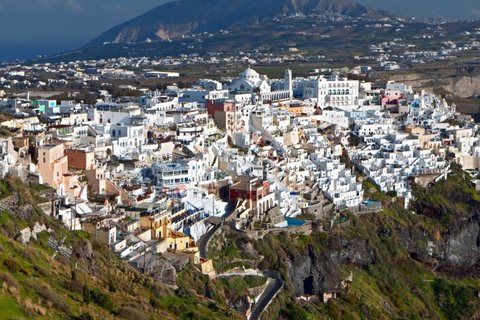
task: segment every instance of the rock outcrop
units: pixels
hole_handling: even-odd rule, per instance
[[[479,274],[480,270],[480,217],[476,215],[467,220],[453,224],[444,234],[440,235],[437,231],[427,229],[421,226],[415,226],[398,224],[389,228],[379,227],[376,233],[386,237],[393,237],[400,247],[404,247],[412,258],[431,268],[441,271],[463,275]],[[358,266],[366,266],[376,263],[382,263],[376,256],[377,247],[369,243],[370,239],[360,238],[348,238],[343,235],[336,236],[328,242],[328,245],[318,252],[313,245],[309,245],[305,251],[290,255],[287,261],[288,273],[296,295],[314,295],[327,292],[338,292],[341,288],[341,278],[340,269],[342,264],[352,264]]]
[[[308,254],[291,255],[287,263],[289,274],[296,295],[312,295],[324,292],[339,291],[341,279],[340,268],[341,264],[340,253],[338,250],[327,250],[321,253],[317,251],[310,245],[308,249]]]
[[[451,233],[445,244],[444,255],[445,258],[443,264],[459,267],[468,268],[477,265],[480,261],[480,221],[477,215],[451,229]]]
[[[51,230],[47,230],[47,229],[46,225],[36,222],[33,228],[27,227],[21,230],[20,229],[20,233],[16,238],[17,241],[23,243],[21,244],[27,245],[31,239],[37,240],[37,234],[43,231],[46,231],[51,232]]]
[[[389,79],[404,83],[412,86],[416,88],[421,88],[430,91],[441,91],[448,99],[476,97],[480,95],[480,68],[475,67],[457,68],[453,68],[434,69],[436,68],[429,69],[427,68],[418,73],[414,71],[409,70],[408,74],[400,74],[392,75]]]

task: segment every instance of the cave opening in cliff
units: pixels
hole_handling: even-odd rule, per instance
[[[308,276],[310,277],[305,278],[303,282],[304,292],[304,294],[313,295],[314,293],[314,280],[313,276]]]

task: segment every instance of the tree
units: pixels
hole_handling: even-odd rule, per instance
[[[87,304],[91,302],[91,294],[90,290],[87,285],[84,285],[83,290],[83,302],[87,303]]]

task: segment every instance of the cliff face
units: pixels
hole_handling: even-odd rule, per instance
[[[418,261],[429,265],[439,270],[449,267],[468,269],[474,269],[480,261],[480,221],[478,216],[473,216],[469,220],[459,223],[452,223],[448,231],[441,235],[430,230],[405,227],[398,230],[400,239],[407,250],[411,257]]]
[[[313,244],[309,245],[304,250],[289,255],[286,261],[288,273],[295,295],[310,294],[317,294],[321,292],[337,292],[341,290],[341,268],[345,265],[351,265],[362,268],[367,268],[372,265],[385,263],[385,259],[382,246],[376,239],[388,239],[396,244],[395,250],[404,250],[413,259],[428,268],[452,274],[465,276],[478,273],[480,257],[480,220],[477,214],[465,221],[451,224],[449,230],[440,235],[439,229],[428,229],[421,225],[406,225],[399,223],[392,224],[388,229],[380,225],[369,238],[361,237],[351,237],[344,235],[336,236],[328,240],[321,250],[317,250]],[[375,220],[375,217],[362,217],[360,220],[369,219]],[[392,247],[387,242],[386,247]]]
[[[401,74],[391,75],[390,79],[410,85],[416,88],[420,88],[435,92],[441,93],[445,95],[447,99],[466,98],[476,97],[480,95],[480,68],[476,67],[453,68],[433,69],[424,68],[421,72],[415,72],[415,70],[410,70],[405,74]]]
[[[278,16],[302,13],[306,14],[318,12],[334,13],[355,16],[378,12],[372,9],[351,2],[347,0],[266,0],[262,1],[246,0],[233,0],[229,1],[217,0],[181,0],[162,5],[138,17],[112,28],[93,40],[90,44],[97,45],[106,42],[127,42],[144,41],[148,38],[154,40],[176,38],[189,33],[214,32],[219,30],[246,26],[260,23]]]
[[[442,264],[466,268],[472,267],[479,263],[480,259],[480,222],[477,215],[465,222],[455,227],[452,231],[446,242],[444,252],[444,261],[439,262]]]
[[[315,294],[326,291],[335,291],[339,290],[341,278],[340,273],[340,256],[338,251],[333,251],[325,252],[320,254],[309,248],[307,256],[302,254],[291,256],[287,263],[290,278],[294,288],[295,295],[306,294]]]
[[[386,208],[381,212],[358,215],[349,214],[349,223],[334,227],[327,233],[315,223],[311,235],[284,232],[276,234],[269,233],[262,238],[254,241],[255,248],[263,258],[259,264],[261,269],[278,271],[286,282],[284,295],[291,299],[282,305],[280,298],[269,312],[270,318],[278,318],[279,313],[285,318],[366,318],[370,319],[385,318],[473,319],[480,309],[480,301],[478,294],[480,266],[480,193],[471,185],[469,177],[456,164],[451,164],[452,171],[447,179],[425,189],[413,183],[412,192],[416,197],[407,211],[386,195],[384,202]],[[329,300],[327,305],[307,303],[295,298],[301,295],[315,295],[324,293],[339,293],[336,299]]]
[[[314,249],[313,245],[309,245],[305,253],[292,255],[287,261],[289,275],[296,295],[308,294],[306,295],[317,294],[320,292],[338,292],[341,288],[341,268],[342,264],[368,265],[375,262],[375,253],[373,248],[369,245],[365,239],[358,238],[353,240],[349,240],[337,238],[327,244],[326,250],[320,252]]]

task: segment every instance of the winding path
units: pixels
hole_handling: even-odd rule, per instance
[[[278,272],[274,271],[264,271],[260,274],[268,278],[268,282],[267,285],[260,295],[256,297],[252,306],[251,311],[246,320],[258,320],[266,309],[284,286],[284,282]],[[210,240],[223,225],[223,220],[214,225],[208,232],[201,236],[197,243],[201,257],[208,258],[208,245]],[[218,275],[218,277],[225,277],[237,275],[243,276],[252,275],[254,274],[251,272],[224,274]]]
[[[200,255],[203,258],[208,259],[208,244],[210,240],[220,228],[224,223],[224,221],[228,220],[232,215],[235,211],[236,208],[229,204],[227,213],[221,218],[217,217],[213,217],[209,218],[211,223],[213,227],[199,238],[196,244],[199,249]]]
[[[264,291],[256,298],[250,314],[247,318],[247,320],[258,320],[266,309],[281,290],[283,287],[284,283],[280,276],[277,272],[273,271],[264,271],[263,274],[264,276],[268,277],[268,283]]]
[[[208,257],[208,244],[210,240],[223,224],[223,222],[218,222],[220,223],[215,224],[208,232],[201,236],[197,242],[197,245],[199,249],[200,256],[203,258],[207,259]]]

